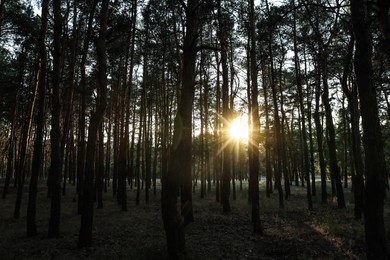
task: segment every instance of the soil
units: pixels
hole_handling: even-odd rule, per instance
[[[215,201],[215,191],[208,192],[204,199],[200,199],[199,190],[193,194],[193,206],[195,221],[186,227],[186,237],[187,259],[365,259],[363,220],[354,220],[351,192],[346,188],[347,209],[337,209],[335,198],[325,205],[318,202],[320,197],[314,198],[314,211],[307,211],[305,187],[292,187],[292,194],[286,202],[284,208],[279,207],[278,194],[272,194],[270,198],[265,198],[265,193],[261,191],[261,218],[264,235],[253,235],[250,217],[250,207],[247,196],[247,189],[240,190],[237,186],[237,200],[231,200],[231,213],[223,213],[221,205]],[[66,196],[62,196],[61,238],[48,238],[47,233],[51,200],[47,198],[47,190],[43,183],[38,192],[37,223],[39,234],[31,238],[26,237],[26,221],[27,187],[23,198],[23,202],[19,219],[12,218],[17,190],[12,189],[6,199],[0,199],[0,259],[167,259],[165,236],[161,218],[159,189],[156,196],[151,195],[150,203],[146,204],[143,198],[139,206],[135,205],[135,191],[128,190],[128,212],[123,212],[110,191],[104,195],[104,209],[94,209],[93,247],[86,249],[78,249],[77,243],[80,220],[77,210],[75,187],[69,185]],[[390,231],[390,203],[386,201],[385,212],[386,229]],[[387,231],[387,241],[390,242],[390,235]]]

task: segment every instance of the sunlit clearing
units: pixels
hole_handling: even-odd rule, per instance
[[[229,130],[229,134],[231,139],[246,141],[248,140],[248,125],[245,116],[240,116],[236,118],[231,122]]]

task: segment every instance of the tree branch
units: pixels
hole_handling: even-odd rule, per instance
[[[198,51],[203,50],[209,50],[218,51],[222,51],[222,48],[218,46],[202,45],[198,46],[197,46],[196,50]]]
[[[184,2],[183,0],[178,0],[181,5],[186,12],[187,10],[187,6]]]

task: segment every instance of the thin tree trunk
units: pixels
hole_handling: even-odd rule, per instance
[[[15,174],[17,177],[17,195],[14,212],[14,218],[19,218],[20,214],[20,210],[22,199],[23,190],[25,178],[25,170],[26,166],[25,165],[28,149],[31,129],[36,100],[37,99],[39,82],[40,73],[38,61],[37,61],[35,73],[34,87],[30,103],[29,104],[22,129],[21,130],[21,141],[18,161],[17,166],[15,170]]]
[[[27,236],[34,236],[37,234],[36,217],[36,206],[37,194],[38,178],[42,170],[42,154],[44,133],[45,115],[45,106],[46,84],[47,57],[46,50],[45,41],[48,22],[47,18],[48,14],[49,0],[42,0],[41,22],[41,26],[39,38],[39,51],[40,73],[38,91],[38,111],[36,119],[36,135],[35,139],[30,182],[29,189],[29,194],[27,212]]]
[[[103,194],[104,174],[104,137],[103,124],[99,127],[98,138],[98,146],[96,156],[97,157],[96,164],[95,168],[97,169],[96,172],[96,181],[97,201],[98,205],[97,208],[103,208]]]
[[[293,1],[294,9],[294,25],[293,29],[294,33],[294,60],[296,77],[296,81],[298,90],[299,104],[300,109],[302,133],[303,153],[304,160],[303,167],[303,173],[305,177],[306,181],[307,196],[308,204],[308,209],[311,210],[313,209],[312,197],[310,181],[309,155],[308,150],[307,140],[306,121],[305,109],[303,93],[303,89],[301,80],[300,65],[298,50],[296,26],[296,16],[295,1]]]
[[[51,194],[51,207],[48,233],[49,237],[59,237],[60,233],[61,195],[61,175],[60,140],[60,95],[61,73],[61,60],[62,56],[61,45],[62,23],[61,6],[61,0],[53,0],[54,24],[54,37],[53,44],[54,48],[53,55],[53,62],[52,107],[51,130],[50,134],[51,142],[51,164],[49,173],[50,175],[50,183],[49,183]]]
[[[312,196],[316,196],[317,191],[316,188],[316,171],[315,167],[314,150],[313,130],[312,127],[312,106],[313,92],[310,85],[308,78],[307,76],[306,79],[307,93],[306,91],[307,99],[307,108],[308,106],[307,116],[309,136],[308,135],[309,142],[310,164],[310,171],[312,180],[311,182],[312,192]],[[306,49],[304,49],[304,57],[305,75],[307,75],[307,62]]]
[[[267,195],[268,199],[273,191],[272,184],[272,177],[271,156],[270,131],[269,109],[268,94],[267,88],[268,84],[269,84],[267,80],[266,73],[263,73],[263,78],[262,76],[263,84],[264,105],[265,121],[265,158],[266,180],[266,197]],[[262,72],[266,71],[265,64],[264,66],[264,61],[262,61]]]
[[[351,90],[348,86],[348,77],[350,73],[352,62],[354,47],[354,36],[351,32],[351,38],[347,47],[347,53],[345,56],[343,73],[341,81],[341,85],[344,93],[348,101],[348,107],[350,115],[351,126],[352,142],[352,155],[355,172],[353,176],[352,182],[354,195],[354,215],[356,219],[361,219],[363,211],[364,191],[364,180],[363,176],[364,172],[364,167],[361,148],[361,140],[359,126],[360,125],[359,121],[359,112],[358,103],[357,88],[356,84],[353,84]]]
[[[214,150],[214,159],[213,157],[214,163],[213,161],[214,169],[214,183],[216,187],[216,202],[220,202],[220,175],[221,169],[220,164],[221,166],[220,160],[221,162],[220,145],[220,126],[221,126],[220,122],[221,108],[220,101],[221,97],[220,84],[220,63],[218,58],[219,56],[217,51],[216,53],[217,67],[216,90],[216,103],[215,101],[216,109],[215,107],[216,113],[215,119],[214,134],[215,141]]]
[[[337,163],[336,147],[335,132],[332,116],[332,112],[329,99],[329,91],[327,71],[327,58],[324,54],[320,55],[322,70],[323,92],[322,96],[322,100],[324,104],[326,117],[325,116],[326,122],[326,128],[328,136],[328,142],[329,160],[331,175],[334,179],[336,188],[338,208],[346,208],[345,204],[344,193],[341,181],[340,169]]]
[[[258,92],[258,88],[257,75],[258,71],[256,55],[256,44],[255,21],[255,7],[254,0],[250,0],[249,4],[250,6],[250,10],[249,14],[250,20],[250,37],[251,41],[250,48],[250,53],[251,85],[252,86],[251,91],[252,96],[251,101],[252,132],[250,137],[252,141],[251,143],[252,163],[249,174],[250,189],[251,205],[252,203],[251,215],[253,226],[253,232],[256,234],[262,234],[263,230],[260,219],[259,192],[259,172],[260,156],[259,152],[260,134],[260,120],[259,115]]]
[[[223,157],[222,180],[221,198],[224,212],[231,212],[229,197],[230,198],[231,165],[231,146],[229,142],[228,127],[229,129],[231,118],[231,111],[229,107],[229,83],[227,59],[227,43],[225,33],[226,28],[225,23],[222,12],[221,1],[219,0],[218,3],[218,14],[219,34],[220,42],[222,50],[221,53],[222,75],[222,107],[223,129],[222,135],[223,145],[223,152],[222,150]]]
[[[275,144],[274,155],[275,165],[274,169],[275,179],[275,187],[278,191],[279,199],[279,205],[282,209],[284,206],[284,198],[282,186],[281,182],[282,172],[282,158],[281,127],[279,111],[278,100],[278,93],[276,84],[275,80],[274,57],[272,45],[273,35],[272,28],[270,24],[268,26],[268,48],[270,63],[270,84],[272,92],[272,97],[274,112],[274,140]],[[268,0],[266,1],[267,13],[270,14],[269,4],[268,6]]]
[[[201,183],[200,198],[204,198],[205,194],[205,179],[204,150],[205,147],[204,142],[204,110],[203,103],[204,95],[202,89],[203,88],[205,84],[200,85],[200,95],[199,99],[200,113],[200,147],[199,151],[200,159],[200,181]],[[205,66],[204,65],[201,60],[201,66]],[[204,75],[201,76],[204,77]],[[207,133],[207,128],[206,131]]]
[[[14,152],[16,136],[15,135],[16,127],[15,122],[16,124],[16,117],[18,109],[19,99],[19,91],[17,91],[15,99],[15,104],[13,110],[11,127],[9,139],[8,144],[8,151],[7,164],[6,175],[4,183],[4,188],[2,194],[2,198],[5,199],[9,189],[9,185],[12,177],[12,173],[14,172],[15,161],[14,156],[15,158],[15,154]]]
[[[68,139],[69,130],[71,126],[72,117],[71,119],[73,108],[73,100],[75,83],[76,65],[76,58],[77,38],[78,33],[77,32],[77,16],[78,12],[77,10],[78,0],[73,0],[73,31],[72,40],[70,44],[70,62],[69,60],[70,65],[69,69],[70,73],[69,78],[69,86],[67,95],[67,107],[65,113],[64,122],[62,126],[62,130],[63,130],[61,139],[60,148],[60,158],[62,162],[64,156],[65,148],[66,143]],[[61,170],[63,164],[61,162]]]
[[[315,110],[314,115],[313,115],[316,128],[316,134],[319,163],[320,167],[321,185],[321,202],[326,205],[328,196],[327,192],[326,173],[326,165],[324,156],[323,145],[323,129],[321,121],[320,112],[320,72],[318,71],[316,82],[315,101],[316,99]]]

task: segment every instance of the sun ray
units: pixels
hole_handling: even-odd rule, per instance
[[[232,139],[240,141],[244,141],[247,142],[248,140],[248,127],[247,120],[245,120],[244,116],[238,116],[230,122],[229,131],[229,137]]]
[[[236,144],[239,142],[249,145],[250,145],[251,142],[249,137],[248,118],[246,114],[237,117],[232,120],[228,120],[223,117],[219,115],[220,120],[221,119],[222,123],[228,125],[227,129],[226,130],[222,130],[222,134],[223,138],[226,141],[221,140],[220,146],[217,152],[219,154],[221,154],[228,146],[232,144]]]

